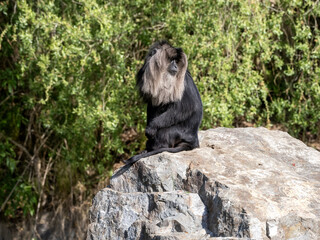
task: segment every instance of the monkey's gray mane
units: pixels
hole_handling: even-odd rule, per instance
[[[143,75],[143,82],[142,91],[147,94],[150,94],[152,98],[152,104],[155,106],[181,100],[184,90],[184,80],[188,64],[186,55],[183,52],[181,58],[178,64],[178,73],[174,76],[170,75],[167,70],[170,63],[168,59],[167,54],[171,52],[175,49],[168,45],[164,45],[160,48],[156,50],[158,51],[148,60],[147,66]]]

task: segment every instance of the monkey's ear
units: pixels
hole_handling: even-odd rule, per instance
[[[151,52],[151,56],[155,55],[157,51],[157,49],[153,49]]]
[[[183,51],[181,48],[176,48],[176,52],[177,56],[176,58],[179,60],[181,60],[183,57],[184,52]]]

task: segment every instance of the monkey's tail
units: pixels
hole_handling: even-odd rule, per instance
[[[180,143],[180,144],[173,148],[162,148],[147,152],[144,152],[140,154],[134,156],[125,161],[123,161],[127,164],[132,164],[136,162],[142,158],[145,158],[154,155],[164,152],[176,153],[182,151],[192,150],[195,147],[193,147],[189,144],[185,142]]]
[[[132,157],[125,161],[123,162],[127,165],[124,166],[115,173],[111,178],[112,179],[116,178],[121,175],[125,172],[136,162],[143,158],[144,158],[164,152],[176,153],[181,151],[185,151],[194,149],[196,146],[194,147],[189,144],[185,142],[183,142],[173,148],[162,148],[147,152],[145,151]]]

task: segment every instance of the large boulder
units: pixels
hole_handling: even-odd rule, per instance
[[[320,152],[307,146],[300,141],[281,131],[271,131],[264,128],[240,128],[236,129],[218,128],[199,132],[201,147],[195,150],[176,153],[164,153],[142,159],[121,175],[111,179],[110,186],[98,192],[94,199],[90,212],[90,222],[87,239],[210,239],[214,238],[221,239],[320,239]]]

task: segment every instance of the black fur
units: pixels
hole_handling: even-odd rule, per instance
[[[147,109],[147,120],[146,135],[148,139],[146,145],[146,151],[132,157],[124,162],[131,165],[142,158],[157,154],[165,151],[174,153],[186,150],[190,150],[199,147],[198,135],[197,134],[202,118],[202,104],[199,92],[193,80],[189,71],[186,72],[184,80],[184,90],[181,101],[170,102],[170,103],[163,105],[155,106],[152,104],[151,97],[142,92],[143,80],[142,76],[147,66],[149,60],[155,52],[155,49],[164,44],[169,44],[164,41],[155,44],[151,47],[147,56],[144,64],[137,75],[137,85],[144,100],[148,104]],[[176,48],[176,54],[172,60],[179,61],[183,52],[181,48]]]

